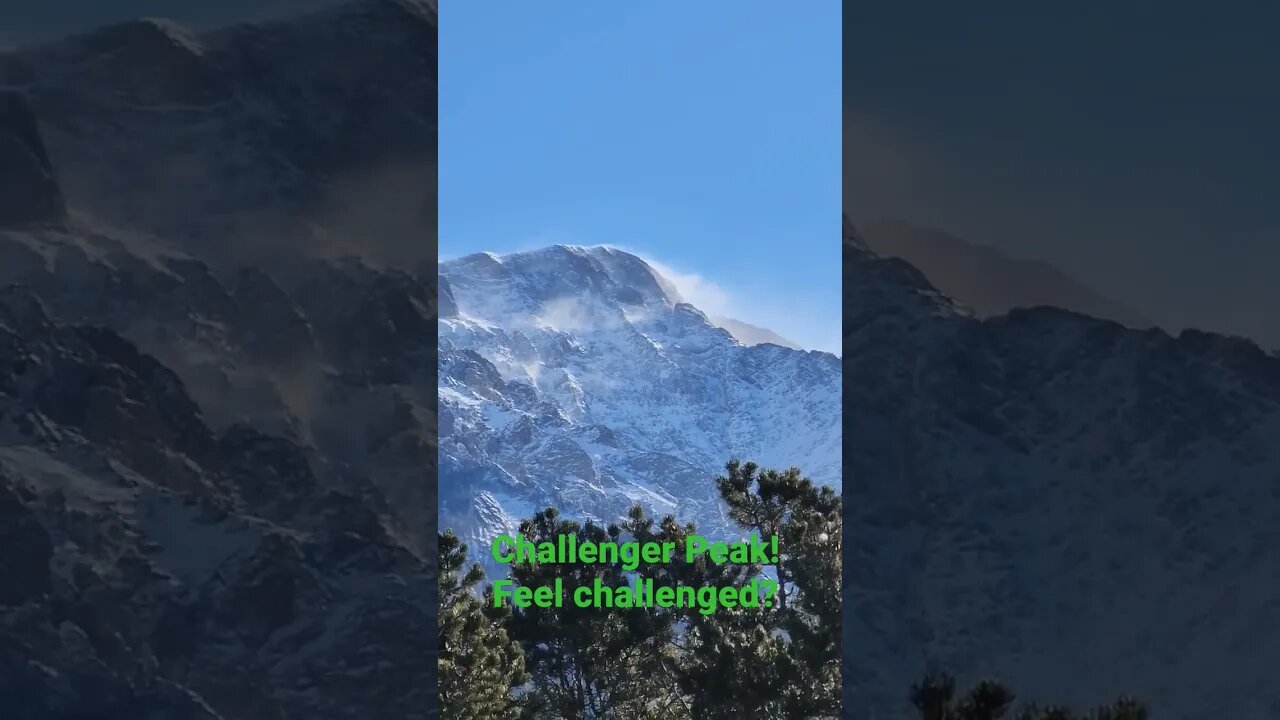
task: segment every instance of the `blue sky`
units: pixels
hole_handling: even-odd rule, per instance
[[[1232,0],[1207,5],[1203,2],[1124,0],[1102,3],[1042,3],[1002,0],[975,4],[938,0],[850,3],[844,15],[849,52],[845,82],[848,174],[844,187],[855,222],[893,216],[947,230],[971,242],[995,246],[1013,256],[1048,262],[1172,329],[1190,326],[1257,337],[1269,348],[1279,347],[1280,265],[1280,83],[1275,82],[1280,66],[1280,3]]]
[[[841,179],[840,3],[835,0],[818,0],[790,5],[755,1],[685,2],[654,0],[641,3],[541,2],[451,2],[441,8],[440,105],[440,251],[443,259],[481,251],[506,252],[558,243],[615,245],[660,262],[701,309],[770,328],[806,347],[838,352],[840,343],[840,272],[838,231]]]

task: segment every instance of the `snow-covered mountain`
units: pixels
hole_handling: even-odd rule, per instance
[[[980,320],[932,288],[922,274],[901,260],[877,257],[845,220],[844,401],[845,543],[846,713],[859,720],[914,718],[906,689],[932,667],[956,671],[965,685],[984,676],[999,676],[1025,698],[1085,706],[1126,692],[1143,698],[1163,720],[1280,718],[1280,688],[1273,671],[1280,659],[1280,373],[1280,361],[1246,340],[1187,330],[1175,338],[1043,306]]]
[[[240,263],[249,258],[281,261],[299,248],[350,251],[354,245],[369,256],[426,258],[435,234],[436,12],[422,0],[358,0],[282,21],[248,24],[197,34],[166,20],[150,19],[129,22],[0,55],[0,88],[22,96],[33,110],[53,168],[76,216],[181,243],[184,250]]]
[[[681,297],[673,284],[641,259],[615,248],[559,246],[507,255],[477,254],[441,263],[439,339],[441,498],[440,521],[480,547],[536,510],[553,504],[568,516],[614,522],[635,502],[658,514],[673,514],[714,532],[729,530],[712,481],[730,458],[754,461],[764,467],[798,467],[816,481],[840,487],[840,362],[834,355],[770,345],[746,346]]]
[[[732,318],[721,316],[710,316],[710,320],[715,324],[727,330],[736,339],[745,345],[773,344],[794,349],[803,349],[798,344],[779,335],[773,331]]]
[[[364,0],[304,17],[197,35],[158,21],[131,23],[0,56],[0,716],[21,720],[71,717],[254,720],[430,717],[433,669],[436,407],[439,396],[444,519],[478,536],[545,502],[605,519],[636,498],[659,510],[712,515],[708,480],[731,455],[791,465],[834,484],[846,473],[846,624],[851,718],[906,717],[905,689],[930,664],[1007,679],[1025,697],[1082,703],[1129,691],[1150,701],[1161,719],[1280,717],[1280,557],[1280,360],[1245,341],[1190,331],[1171,337],[1042,307],[979,320],[905,263],[878,257],[846,231],[843,371],[833,356],[736,342],[634,257],[603,249],[557,248],[507,257],[471,256],[435,269],[435,13],[429,4],[408,0]],[[842,374],[846,442],[837,457]]]
[[[991,247],[973,243],[941,230],[916,225],[896,219],[885,219],[863,228],[863,237],[872,250],[882,256],[902,258],[925,273],[932,285],[969,306],[982,316],[1002,315],[1013,309],[1047,305],[1067,309],[1097,318],[1112,320],[1136,329],[1146,329],[1157,325],[1137,311],[1098,292],[1063,272],[1045,263],[1011,257]]]
[[[434,704],[435,342],[434,194],[436,17],[432,6],[410,0],[365,0],[305,16],[196,35],[162,20],[128,23],[0,56],[0,716],[17,720],[78,717],[251,719],[428,718]]]

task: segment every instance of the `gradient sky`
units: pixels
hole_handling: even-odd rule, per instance
[[[482,251],[506,252],[557,243],[614,245],[656,260],[680,273],[679,284],[701,309],[765,326],[807,347],[839,352],[840,276],[837,211],[840,200],[840,2],[816,0],[787,7],[761,1],[692,3],[660,0],[640,3],[504,3],[497,13],[491,3],[451,2],[441,7],[440,238],[442,258]]]
[[[1185,2],[1030,3],[999,0],[975,3],[907,1],[849,4],[845,13],[845,203],[861,221],[889,214],[937,227],[1016,256],[1047,261],[1170,327],[1194,326],[1252,336],[1271,348],[1280,347],[1280,131],[1280,4],[1260,2],[1189,3]]]

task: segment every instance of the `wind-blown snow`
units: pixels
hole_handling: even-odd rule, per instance
[[[555,506],[567,516],[611,523],[637,503],[658,514],[673,514],[717,532],[729,530],[712,480],[733,457],[778,470],[795,465],[815,481],[840,487],[840,363],[835,356],[771,345],[745,346],[678,295],[672,283],[638,257],[613,248],[556,246],[511,255],[476,254],[441,264],[441,288],[449,288],[457,312],[440,316],[441,527],[453,527],[470,542],[485,547],[493,536],[540,507]]]

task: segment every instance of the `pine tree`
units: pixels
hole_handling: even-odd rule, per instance
[[[787,716],[804,718],[837,717],[841,715],[842,671],[842,570],[841,539],[843,514],[841,497],[831,488],[816,485],[793,466],[785,471],[760,470],[755,463],[727,462],[725,475],[717,478],[717,486],[732,518],[742,527],[765,537],[776,534],[780,539],[780,556],[772,568],[780,585],[778,610],[774,615],[774,634],[787,638],[784,696],[789,707]]]
[[[969,693],[957,701],[955,679],[949,673],[932,673],[912,686],[909,698],[923,720],[998,720],[1005,717],[1012,708],[1016,696],[1004,686],[992,680],[983,681],[974,686]],[[1023,705],[1014,716],[1015,720],[1150,720],[1144,705],[1132,698],[1123,697],[1108,705],[1100,707],[1084,715],[1079,715],[1063,705],[1040,706],[1035,703]]]
[[[560,578],[565,594],[560,607],[514,608],[507,623],[512,637],[522,644],[534,689],[528,694],[525,717],[572,720],[596,720],[682,717],[678,698],[664,690],[663,658],[670,654],[672,628],[660,616],[644,608],[578,607],[571,596],[575,588],[592,587],[598,579],[604,587],[615,588],[631,584],[620,564],[537,564],[516,562],[511,565],[511,579],[525,588],[553,587]],[[559,535],[577,535],[580,542],[619,542],[621,533],[615,525],[607,528],[561,519],[553,507],[522,523],[519,531],[531,543],[554,542]],[[673,683],[666,683],[667,690],[674,690]]]
[[[510,637],[521,644],[530,674],[529,690],[521,696],[525,718],[577,720],[671,718],[678,720],[735,720],[746,717],[762,720],[814,720],[841,716],[841,500],[833,490],[815,485],[796,470],[760,472],[756,465],[734,462],[716,482],[730,516],[743,530],[780,538],[780,556],[766,566],[712,563],[705,555],[690,563],[683,562],[684,545],[697,528],[668,516],[657,522],[635,507],[619,528],[563,520],[552,507],[523,522],[519,532],[532,542],[553,542],[559,535],[574,534],[581,540],[674,542],[677,548],[673,562],[643,564],[630,574],[618,565],[512,563],[509,579],[529,588],[562,585],[566,594],[597,581],[607,587],[628,586],[635,576],[654,580],[655,586],[743,587],[766,571],[780,583],[773,606],[720,608],[710,615],[688,607],[656,608],[579,607],[566,595],[560,607],[514,608],[506,620]]]
[[[1089,716],[1089,720],[1149,720],[1149,714],[1145,706],[1134,698],[1125,696],[1118,699],[1108,706],[1097,709]]]
[[[514,689],[526,681],[523,656],[520,647],[509,639],[505,627],[507,613],[476,596],[474,588],[484,577],[482,568],[476,563],[462,573],[467,561],[467,548],[450,530],[438,536],[439,552],[439,568],[438,663],[441,716],[444,720],[514,720],[521,715]]]
[[[671,655],[673,671],[693,717],[715,720],[749,717],[765,720],[839,718],[841,697],[841,505],[839,495],[802,477],[798,470],[758,472],[756,464],[727,463],[725,475],[717,479],[717,487],[732,519],[744,530],[754,532],[761,538],[780,537],[780,555],[767,569],[781,585],[772,607],[722,608],[707,616],[687,607],[660,611],[664,624],[677,628],[677,651]],[[744,586],[766,569],[757,565],[713,564],[704,556],[693,562],[641,568],[641,573],[660,584],[705,587]],[[674,542],[681,554],[688,536],[697,530],[692,524],[680,525],[670,516],[656,524],[636,507],[624,527],[637,540]]]
[[[673,651],[664,655],[663,670],[675,684],[682,708],[692,719],[723,720],[745,717],[766,719],[787,717],[787,686],[798,674],[787,667],[794,663],[787,640],[775,635],[777,611],[760,608],[721,608],[709,616],[687,607],[654,610],[658,623],[674,628]],[[761,571],[757,565],[714,564],[704,554],[692,563],[679,562],[641,566],[640,575],[654,579],[656,584],[671,586],[710,587],[743,586]],[[680,525],[669,515],[656,525],[639,507],[633,508],[625,528],[632,537],[643,542],[675,542],[677,558],[683,555],[688,537],[697,531],[693,524]]]
[[[1015,698],[1014,694],[1001,684],[991,680],[984,680],[976,685],[957,705],[955,713],[958,720],[999,720],[1005,716],[1011,708]]]
[[[926,676],[923,680],[912,686],[910,696],[910,700],[920,714],[921,720],[953,720],[952,702],[955,691],[955,679],[947,673],[939,673]]]
[[[1061,705],[1054,705],[1042,707],[1035,705],[1030,705],[1021,709],[1017,716],[1017,720],[1080,720],[1077,715],[1068,708]]]

